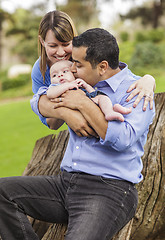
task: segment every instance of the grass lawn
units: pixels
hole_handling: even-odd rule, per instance
[[[36,140],[44,136],[51,134],[58,134],[59,131],[55,131],[49,130],[46,126],[42,124],[38,118],[32,111],[30,105],[29,100],[24,100],[26,101],[15,102],[3,104],[0,105],[0,136],[1,134],[0,141],[1,150],[0,153],[0,177],[19,175],[21,175],[27,164],[30,161],[32,153]],[[64,127],[60,128],[60,130],[67,129],[66,124]]]

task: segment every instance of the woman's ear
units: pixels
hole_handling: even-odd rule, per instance
[[[40,35],[38,36],[40,43],[41,43],[44,48],[45,46],[44,41]]]
[[[109,67],[109,65],[107,61],[105,60],[104,60],[98,64],[98,67],[100,76],[104,75],[104,74],[107,70]]]

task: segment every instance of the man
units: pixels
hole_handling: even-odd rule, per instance
[[[32,239],[38,239],[27,219],[26,214],[38,219],[45,221],[60,223],[68,223],[68,229],[65,238],[67,240],[103,240],[110,239],[134,216],[137,205],[137,192],[135,184],[140,182],[143,178],[141,173],[142,167],[141,157],[143,153],[143,147],[145,143],[149,126],[152,122],[154,114],[154,110],[150,110],[142,111],[142,102],[127,115],[124,122],[114,121],[106,121],[103,114],[97,105],[80,90],[72,90],[63,94],[61,98],[55,99],[54,108],[63,107],[80,111],[91,127],[96,133],[98,137],[82,137],[78,136],[70,129],[70,138],[61,167],[62,172],[60,176],[18,177],[14,178],[0,179],[0,233],[3,239]],[[134,78],[130,75],[127,66],[121,71],[119,67],[119,49],[115,38],[108,31],[97,28],[88,30],[73,40],[73,50],[72,55],[74,63],[72,69],[76,77],[82,78],[96,89],[100,90],[109,96],[113,104],[119,103],[123,106],[130,107],[133,102],[126,102],[127,95],[126,91],[129,85],[134,82]]]

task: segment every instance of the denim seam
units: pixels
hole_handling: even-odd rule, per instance
[[[36,196],[26,195],[18,195],[14,197],[9,197],[9,200],[12,201],[19,198],[28,198],[26,197],[33,199],[38,198],[36,199],[49,200],[54,201],[54,200],[58,201],[57,200],[60,202],[62,201],[60,199],[52,198],[45,197],[41,197],[37,195]]]
[[[18,219],[18,220],[20,223],[21,228],[24,236],[25,238],[25,240],[28,240],[26,233],[25,225],[24,225],[21,217],[18,210],[17,204],[14,204],[14,205],[16,209],[16,215]]]

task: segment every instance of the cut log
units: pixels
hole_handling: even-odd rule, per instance
[[[144,166],[143,170],[144,180],[137,186],[139,197],[139,203],[135,217],[112,239],[115,240],[165,240],[165,188],[165,176],[164,172],[165,166],[165,93],[159,93],[155,95],[156,111],[156,115],[152,125],[150,128],[143,158],[142,157]],[[34,148],[31,160],[24,172],[24,175],[57,175],[60,171],[60,164],[66,148],[69,137],[68,131],[62,131],[57,137],[54,135],[50,135],[38,140]],[[31,219],[34,228],[41,240],[63,240],[66,229],[66,226],[41,222]]]

